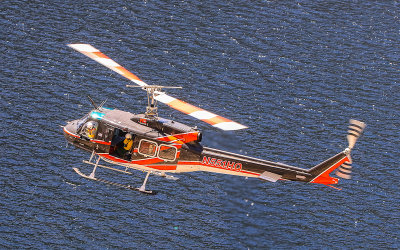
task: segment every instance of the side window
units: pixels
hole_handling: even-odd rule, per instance
[[[110,127],[107,127],[105,128],[104,141],[110,141],[112,140],[113,132],[114,132],[114,128]]]
[[[87,114],[86,116],[82,118],[82,119],[78,121],[77,126],[77,131],[79,131],[86,122],[87,121],[89,116]]]
[[[153,142],[143,139],[142,139],[139,144],[138,152],[143,155],[153,157],[156,155],[157,149],[157,143]]]
[[[177,152],[177,148],[172,146],[162,144],[161,146],[160,144],[160,149],[158,153],[158,157],[164,160],[171,161],[175,161]]]
[[[83,127],[80,134],[90,139],[94,139],[96,136],[98,125],[98,123],[94,121],[88,121]]]

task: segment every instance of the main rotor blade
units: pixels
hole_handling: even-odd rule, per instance
[[[207,123],[213,126],[223,130],[238,130],[248,128],[243,125],[233,121],[200,108],[170,96],[162,92],[155,93],[158,94],[155,99],[175,109]]]
[[[117,63],[101,52],[99,50],[88,44],[68,44],[68,46],[87,56],[92,59],[101,64],[114,71],[141,86],[147,86],[147,84],[141,80],[135,75]]]
[[[223,130],[236,130],[243,129],[247,128],[247,127],[238,123],[200,108],[170,96],[163,92],[157,91],[155,93],[155,99],[177,110],[203,121],[215,127],[219,128]],[[140,86],[149,86],[135,75],[126,69],[92,46],[88,44],[68,44],[68,46],[96,61],[139,85]]]

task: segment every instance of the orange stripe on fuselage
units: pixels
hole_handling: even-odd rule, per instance
[[[79,138],[81,137],[77,135],[72,133],[67,130],[66,130],[65,126],[64,129],[63,129],[65,133],[66,133],[71,136],[78,138]]]
[[[113,156],[106,153],[101,153],[98,155],[100,155],[106,158],[116,162],[123,163],[128,163],[142,165],[152,164],[162,162],[164,161],[158,158],[144,159],[131,161],[127,161]]]
[[[181,144],[187,143],[198,139],[198,136],[199,132],[188,132],[190,133],[175,134],[170,136],[162,137],[157,138],[157,140],[168,142],[172,142],[176,143]]]
[[[131,161],[130,163],[142,165],[152,164],[156,163],[163,162],[163,160],[158,158],[153,158],[149,159],[144,159]]]
[[[177,166],[175,165],[148,165],[150,166],[145,166],[147,167],[159,170],[166,170],[164,171],[172,170],[176,170]]]
[[[196,165],[200,166],[211,167],[213,168],[226,170],[238,173],[250,174],[253,175],[258,176],[261,174],[252,172],[242,170],[238,171],[233,170],[209,165],[203,165],[202,162],[198,161],[179,161],[178,163],[178,167],[180,165]]]
[[[91,139],[90,141],[96,143],[104,145],[111,145],[111,142],[107,142],[100,140]]]
[[[180,161],[179,160],[178,165],[197,165],[201,166],[202,165],[201,162],[197,161]]]
[[[115,157],[110,155],[107,153],[100,153],[98,154],[105,158],[119,163],[129,163],[128,161],[121,159]]]
[[[135,164],[140,165],[144,167],[150,168],[158,170],[162,170],[166,171],[171,170],[176,170],[176,165],[149,165],[147,164],[152,164],[160,162],[162,162],[164,161],[158,158],[146,159],[134,161],[128,162],[130,161],[123,160],[112,156],[108,154],[98,154],[101,155],[103,157],[116,162],[120,163]]]
[[[180,141],[182,140],[178,138],[174,136],[169,136],[156,138],[157,140],[165,142],[173,142],[179,144],[184,144],[184,142]]]

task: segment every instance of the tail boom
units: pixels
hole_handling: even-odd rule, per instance
[[[265,181],[275,182],[278,180],[289,180],[307,182],[312,178],[312,175],[305,169],[287,165],[282,163],[268,161],[260,159],[237,154],[212,148],[204,147],[201,156],[202,161],[201,162],[202,167],[198,170],[204,171],[251,177],[255,177]]]
[[[336,155],[317,165],[309,170],[309,173],[312,174],[313,178],[308,182],[313,183],[317,183],[326,185],[333,184],[337,184],[339,179],[334,177],[331,177],[329,174],[342,165],[344,162],[349,161],[348,151],[344,150],[346,151],[341,152]]]

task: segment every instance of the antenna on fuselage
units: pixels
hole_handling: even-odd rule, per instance
[[[147,85],[143,86],[131,85],[126,85],[126,87],[141,88],[147,91],[148,104],[146,108],[146,114],[145,112],[146,117],[151,118],[156,117],[158,116],[157,107],[157,100],[155,97],[164,93],[160,91],[165,88],[174,89],[181,89],[182,87],[167,86],[155,85]]]
[[[94,109],[97,109],[98,106],[96,105],[92,98],[88,95],[89,96],[87,96],[90,101],[94,107]]]
[[[92,98],[88,95],[87,98],[88,96],[88,98],[92,104],[95,110],[98,109],[102,108],[104,104],[105,104],[108,99],[107,99],[104,101],[99,105],[96,104]]]

